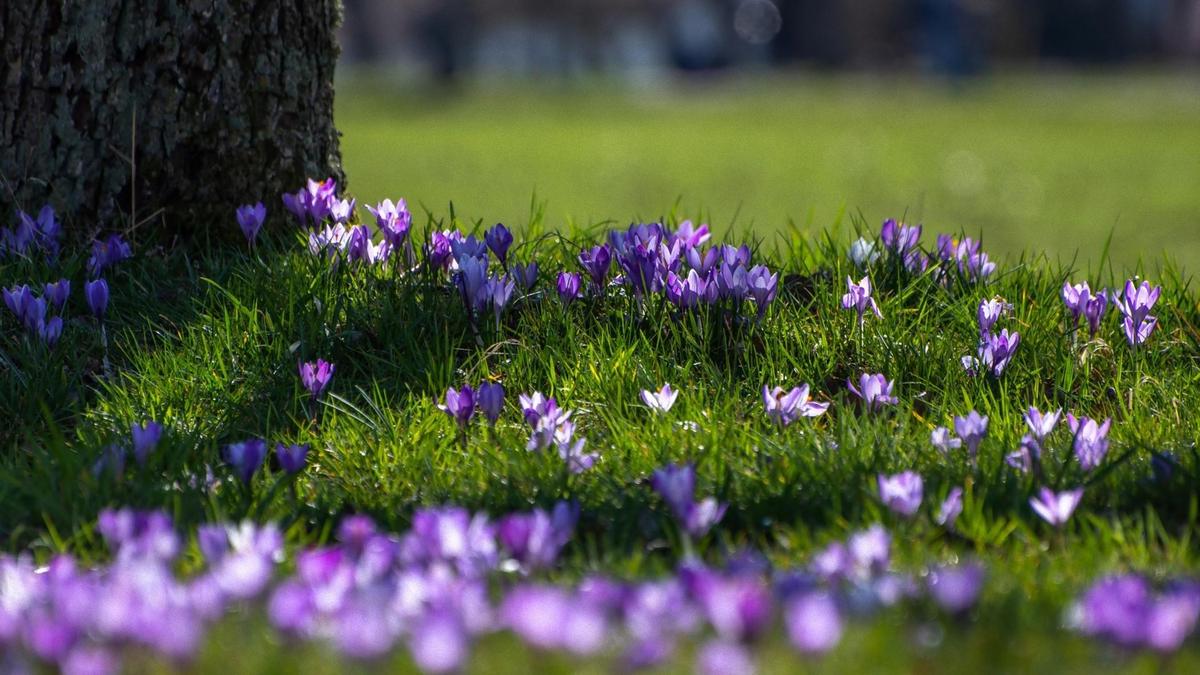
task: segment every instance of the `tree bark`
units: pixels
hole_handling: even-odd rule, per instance
[[[239,204],[261,200],[278,215],[280,194],[301,184],[305,177],[334,177],[343,183],[337,130],[333,123],[333,79],[338,50],[335,32],[341,20],[341,0],[0,0],[0,180],[0,204],[30,211],[50,202],[61,213],[69,232],[85,237],[98,229],[127,229],[141,222],[164,223],[170,234],[237,232],[233,214]]]

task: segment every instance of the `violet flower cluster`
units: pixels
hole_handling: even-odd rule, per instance
[[[1157,317],[1150,314],[1161,293],[1161,288],[1143,280],[1139,285],[1133,280],[1128,280],[1122,289],[1116,292],[1105,290],[1093,292],[1086,281],[1076,284],[1065,282],[1061,294],[1063,301],[1071,315],[1073,323],[1077,329],[1081,316],[1087,320],[1090,338],[1095,338],[1107,308],[1110,304],[1115,306],[1122,315],[1122,330],[1129,344],[1136,347],[1146,342],[1157,325]]]
[[[1011,306],[998,298],[982,300],[977,311],[977,319],[979,327],[979,339],[976,356],[964,355],[961,360],[963,367],[969,374],[986,374],[999,378],[1009,364],[1020,343],[1020,336],[1018,332],[1004,329],[997,333],[992,330],[1000,318],[1011,312]]]
[[[959,240],[948,234],[937,235],[935,250],[927,255],[921,248],[920,241],[924,228],[920,225],[912,226],[889,219],[882,224],[879,240],[891,260],[895,261],[896,265],[912,274],[922,274],[932,269],[933,278],[943,284],[955,278],[970,282],[984,281],[996,271],[996,265],[982,249],[980,243],[968,237]],[[869,267],[879,257],[874,244],[865,240],[859,240],[850,249],[851,261],[859,268]]]
[[[1132,574],[1100,578],[1084,592],[1069,612],[1069,622],[1078,631],[1126,649],[1149,649],[1162,653],[1175,652],[1194,633],[1200,613],[1200,583],[1193,581],[1173,581],[1156,590],[1144,576]]]
[[[592,468],[599,457],[598,453],[585,452],[586,439],[576,434],[575,422],[571,419],[572,411],[559,407],[555,398],[547,397],[539,391],[529,395],[519,395],[519,401],[525,421],[531,427],[531,434],[526,446],[527,451],[541,452],[554,448],[567,469],[571,474],[580,474]]]

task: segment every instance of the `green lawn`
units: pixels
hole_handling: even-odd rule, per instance
[[[839,221],[841,212],[861,212],[873,227],[885,218],[902,216],[941,231],[981,232],[990,249],[1010,253],[1028,249],[1099,262],[1108,233],[1113,232],[1111,256],[1117,262],[1157,261],[1165,250],[1194,269],[1200,254],[1200,91],[1193,76],[1160,74],[1098,75],[1008,75],[957,88],[907,78],[802,76],[786,78],[739,78],[634,91],[598,84],[554,88],[496,84],[457,92],[413,91],[390,85],[388,80],[350,72],[340,81],[336,115],[353,190],[365,201],[401,196],[443,214],[452,199],[459,215],[486,222],[524,223],[533,193],[546,202],[549,225],[660,218],[674,209],[724,227],[733,222],[766,236],[792,221],[813,233]]]

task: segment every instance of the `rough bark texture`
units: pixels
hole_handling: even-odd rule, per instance
[[[306,176],[333,176],[342,181],[338,134],[333,124],[333,78],[338,49],[335,32],[341,18],[341,0],[0,0],[0,83],[0,178],[0,212],[52,203],[77,235],[129,225],[134,196],[138,220],[164,208],[166,226],[183,233],[210,226],[213,233],[236,231],[232,212],[238,204],[261,200],[278,213],[280,192],[298,187]],[[136,181],[131,180],[130,156],[136,160]]]

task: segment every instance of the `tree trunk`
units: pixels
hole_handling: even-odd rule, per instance
[[[3,84],[0,121],[0,204],[32,211],[48,202],[57,208],[73,234],[84,237],[99,229],[126,229],[141,222],[164,223],[171,235],[207,231],[219,237],[237,231],[233,213],[239,204],[261,200],[278,215],[280,194],[301,184],[306,176],[343,178],[337,132],[333,124],[333,79],[338,47],[334,33],[341,19],[340,0],[1,0],[0,9],[0,80]]]

